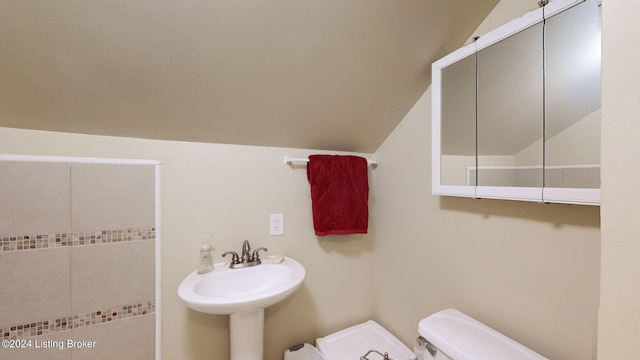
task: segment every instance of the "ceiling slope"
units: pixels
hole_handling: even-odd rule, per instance
[[[8,0],[0,3],[0,126],[8,127],[143,138],[365,152],[374,152],[404,116],[430,83],[430,66],[433,61],[462,45],[499,0],[139,0],[88,1],[84,0]]]

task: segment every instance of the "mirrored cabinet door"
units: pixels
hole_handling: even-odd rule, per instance
[[[478,51],[477,56],[477,84],[478,88],[477,107],[478,158],[477,183],[479,187],[507,187],[528,188],[519,190],[520,195],[533,200],[542,200],[543,174],[543,111],[544,107],[543,92],[543,23],[539,22],[517,33]]]
[[[586,201],[596,201],[600,184],[600,143],[601,35],[601,8],[596,0],[587,0],[546,20],[545,29],[546,96],[545,109],[545,200],[555,200],[573,196],[581,196]]]
[[[469,197],[473,197],[475,193],[475,181],[471,182],[469,178],[469,171],[476,168],[476,116],[475,112],[476,84],[476,56],[475,44],[471,43],[446,56],[432,66],[438,70],[432,72],[432,81],[434,85],[432,97],[432,114],[434,118],[447,120],[432,122],[432,190],[433,194]]]
[[[450,186],[476,186],[475,179],[470,179],[471,171],[475,171],[476,163],[476,114],[475,110],[476,94],[476,54],[472,54],[442,69],[442,95],[441,100],[442,118],[447,120],[442,122],[441,135],[441,183]]]

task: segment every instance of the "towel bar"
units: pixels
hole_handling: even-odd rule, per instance
[[[284,158],[284,163],[285,165],[289,165],[293,163],[294,162],[304,162],[308,163],[310,159],[306,158],[300,158],[290,157],[285,155]],[[377,162],[374,160],[367,159],[367,164],[370,166],[377,166]]]

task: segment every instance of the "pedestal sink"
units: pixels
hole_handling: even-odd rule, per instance
[[[250,267],[233,269],[229,269],[229,263],[216,263],[212,272],[200,276],[194,271],[183,280],[178,289],[178,295],[188,307],[196,311],[211,314],[230,314],[230,360],[262,360],[263,353],[264,308],[273,305],[291,295],[302,283],[305,277],[305,270],[301,264],[290,258],[284,256],[284,261],[278,262],[276,257],[267,257],[262,260],[262,264]]]

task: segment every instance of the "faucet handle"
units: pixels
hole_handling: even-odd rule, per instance
[[[253,253],[251,261],[260,261],[259,252],[260,251],[268,251],[268,249],[264,247],[261,247],[254,250]]]
[[[232,258],[231,265],[239,264],[240,262],[239,257],[237,253],[233,251],[228,251],[226,252],[225,252],[220,256],[224,257],[227,255],[232,255]]]

